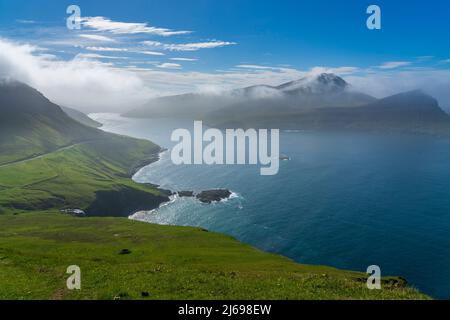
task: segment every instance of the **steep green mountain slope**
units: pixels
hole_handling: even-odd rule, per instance
[[[102,132],[93,128],[85,126],[73,120],[62,111],[60,107],[52,103],[36,90],[24,84],[17,82],[8,82],[2,81],[0,87],[0,164],[16,161],[52,151],[62,147],[81,142],[101,138]]]
[[[139,209],[152,209],[158,207],[160,203],[168,200],[167,193],[151,186],[134,183],[130,178],[133,170],[156,159],[161,148],[150,142],[116,135],[83,125],[68,117],[60,108],[49,101],[37,91],[21,83],[9,82],[0,86],[0,108],[2,116],[0,122],[0,212],[16,212],[20,210],[65,209],[82,209],[91,215],[126,216]]]

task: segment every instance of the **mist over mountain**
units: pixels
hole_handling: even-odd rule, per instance
[[[273,128],[307,130],[349,130],[387,132],[422,133],[427,134],[446,135],[450,134],[450,116],[441,109],[436,99],[419,90],[415,90],[378,100],[366,105],[357,107],[326,107],[289,113],[244,115],[231,112],[225,117],[216,117],[211,114],[207,121],[209,125],[221,128]]]
[[[227,91],[217,94],[201,94],[193,93],[152,99],[142,107],[126,113],[126,117],[168,117],[202,119],[208,114],[226,108],[233,110],[239,109],[239,112],[256,113],[272,110],[278,112],[284,112],[294,109],[303,109],[330,106],[337,106],[348,107],[364,105],[377,99],[360,92],[354,91],[346,81],[336,75],[323,73],[319,75],[309,76],[277,86],[258,85]]]
[[[207,125],[223,128],[254,128],[307,129],[330,130],[343,129],[347,130],[392,131],[439,134],[450,134],[450,116],[441,109],[437,100],[420,90],[410,91],[379,99],[355,90],[342,78],[333,74],[323,73],[282,84],[278,86],[258,85],[234,90],[216,95],[189,94],[162,98],[150,101],[147,105],[124,115],[130,117],[152,117],[186,118],[206,121]]]

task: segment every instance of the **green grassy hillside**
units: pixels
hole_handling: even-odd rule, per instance
[[[52,103],[36,90],[24,84],[16,82],[0,82],[0,165],[29,158],[56,150],[63,147],[76,143],[93,140],[103,137],[105,134],[100,130],[83,125],[74,120],[64,113],[60,107]]]
[[[152,209],[158,207],[160,203],[168,200],[167,195],[162,191],[151,186],[135,183],[130,179],[131,169],[142,164],[142,160],[152,161],[159,150],[158,146],[146,141],[111,135],[107,138],[79,144],[32,159],[11,164],[0,166],[0,213],[54,209],[82,209],[93,215],[126,216],[137,210],[144,209]],[[120,195],[126,191],[127,197],[121,200]]]
[[[60,107],[52,103],[36,90],[24,84],[10,81],[0,84],[0,213],[54,209],[83,209],[90,215],[125,216],[137,210],[157,208],[160,203],[169,200],[166,193],[151,186],[134,183],[130,178],[134,169],[155,160],[161,148],[151,142],[112,134],[81,124],[65,114]]]
[[[426,299],[427,297],[412,289],[402,286],[402,281],[396,278],[384,278],[382,290],[368,290],[365,284],[365,274],[345,271],[319,266],[310,266],[297,264],[283,257],[261,252],[247,245],[242,244],[229,237],[195,228],[153,225],[120,218],[76,218],[56,213],[41,213],[36,214],[2,215],[0,219],[0,299],[143,299],[142,292],[149,292],[149,299]],[[82,280],[80,291],[68,291],[65,284],[67,277],[66,270],[69,265],[77,265],[81,268]],[[120,254],[123,249],[127,249],[130,254]]]

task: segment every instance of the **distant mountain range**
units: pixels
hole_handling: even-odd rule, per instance
[[[124,114],[129,117],[172,117],[201,119],[212,112],[227,108],[242,108],[241,112],[259,112],[269,109],[301,109],[334,105],[348,107],[366,104],[377,99],[368,95],[351,90],[350,86],[341,78],[332,74],[322,74],[315,77],[306,77],[299,80],[286,83],[279,86],[258,85],[224,92],[219,94],[201,94],[192,93],[158,98],[151,100],[142,107]]]
[[[382,99],[377,99],[371,96],[355,90],[342,78],[333,74],[323,74],[307,77],[276,86],[258,85],[211,95],[193,93],[159,98],[150,101],[144,106],[123,115],[129,117],[162,118],[183,118],[206,121],[210,126],[225,128],[269,128],[314,130],[357,130],[414,132],[438,134],[450,134],[450,116],[445,113],[434,98],[418,90],[399,94]]]

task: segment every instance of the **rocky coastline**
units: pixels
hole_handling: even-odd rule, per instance
[[[232,191],[225,189],[217,189],[205,190],[197,193],[188,190],[178,191],[174,191],[160,188],[160,185],[149,183],[142,184],[157,189],[160,195],[154,195],[154,194],[139,190],[134,190],[130,188],[123,188],[113,191],[100,191],[96,192],[96,198],[86,209],[72,208],[66,208],[61,210],[62,213],[78,217],[99,216],[128,217],[136,212],[154,210],[171,201],[172,196],[177,195],[180,197],[187,197],[194,198],[203,203],[208,204],[225,200],[231,197]],[[141,161],[130,169],[129,176],[131,178],[142,168],[155,162],[160,160],[160,154],[168,150],[161,148],[158,153],[150,155],[147,159]]]

